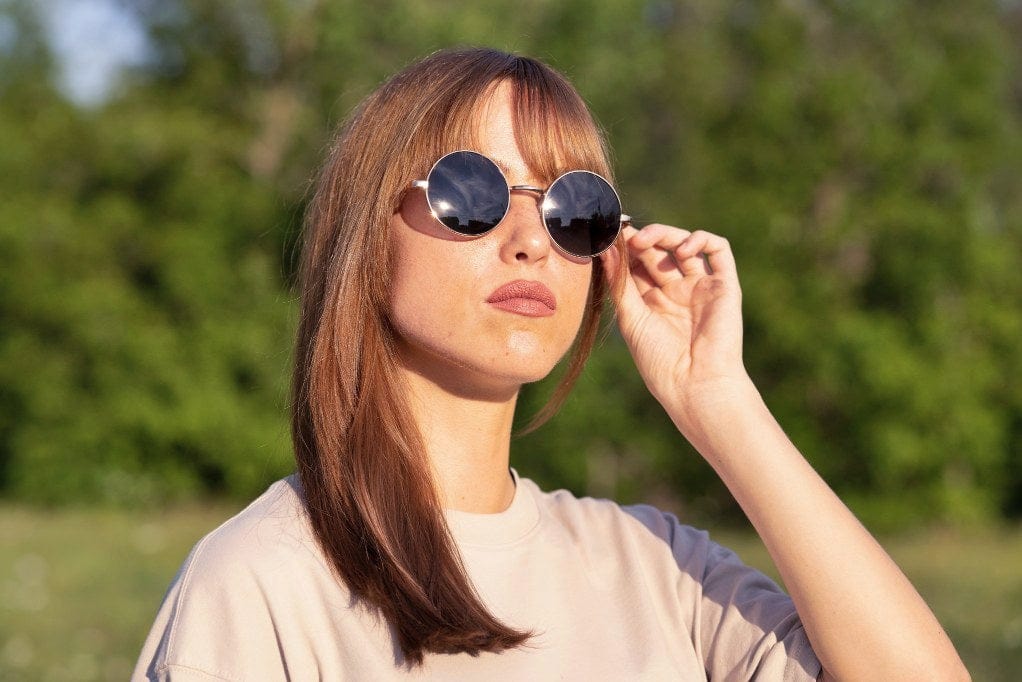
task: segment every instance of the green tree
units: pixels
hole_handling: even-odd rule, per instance
[[[981,519],[1022,512],[1022,350],[1022,191],[1020,10],[1010,3],[781,2],[689,3],[649,0],[489,3],[386,2],[251,0],[124,3],[148,32],[153,54],[102,107],[85,110],[70,105],[51,85],[54,65],[28,2],[7,0],[0,14],[15,36],[0,48],[0,491],[27,499],[140,501],[224,491],[245,498],[290,469],[285,400],[293,316],[294,251],[307,187],[332,127],[382,79],[416,57],[452,44],[486,44],[542,57],[572,78],[608,131],[626,210],[641,224],[654,221],[715,230],[732,240],[745,293],[747,365],[781,422],[825,477],[873,523]],[[514,464],[545,484],[629,500],[648,499],[692,513],[734,513],[734,504],[708,467],[682,441],[644,387],[612,329],[560,416],[539,432],[514,442]],[[528,388],[522,399],[523,417],[536,410],[550,384]]]

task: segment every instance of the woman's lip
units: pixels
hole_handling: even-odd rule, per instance
[[[525,280],[515,280],[501,286],[491,293],[486,300],[493,306],[506,311],[523,315],[536,317],[552,315],[556,309],[556,298],[551,290],[541,282]]]

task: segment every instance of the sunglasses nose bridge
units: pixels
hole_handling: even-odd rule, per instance
[[[543,203],[546,197],[549,188],[544,188],[532,185],[522,184],[517,185],[509,185],[510,194],[513,196],[517,193],[523,193],[531,195],[534,197],[541,222],[543,222]],[[510,213],[510,204],[509,211]]]
[[[519,195],[522,199],[510,202],[502,228],[508,257],[518,260],[536,260],[545,258],[554,245],[544,220],[542,204],[546,191],[542,188],[530,185],[509,185],[511,196]]]
[[[549,188],[545,188],[524,184],[517,185],[509,185],[509,190],[512,195],[519,192],[534,195],[539,216],[541,222],[545,223],[543,212],[543,206]]]
[[[546,193],[547,189],[539,187],[533,185],[523,184],[519,184],[517,185],[510,185],[509,188],[512,192],[518,191],[525,192],[537,193],[542,195]]]

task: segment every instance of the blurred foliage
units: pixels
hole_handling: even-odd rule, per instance
[[[484,44],[541,57],[570,76],[608,131],[626,209],[640,224],[652,221],[709,228],[729,237],[738,258],[745,300],[747,366],[779,419],[816,468],[867,521],[876,525],[979,521],[1022,514],[1022,55],[1022,8],[1019,3],[969,0],[906,4],[873,0],[702,2],[647,0],[486,3],[377,2],[371,8],[348,0],[136,0],[123,6],[147,31],[152,53],[100,107],[76,108],[53,86],[56,67],[30,2],[0,0],[0,83],[0,494],[37,502],[102,501],[124,504],[220,493],[246,498],[290,469],[285,391],[294,316],[294,250],[307,188],[332,127],[381,80],[415,58],[453,44]],[[514,464],[544,484],[627,500],[644,499],[697,514],[734,513],[734,503],[706,465],[686,446],[640,381],[620,340],[611,330],[560,416],[536,434],[514,441]],[[525,391],[522,416],[537,409],[548,386]]]

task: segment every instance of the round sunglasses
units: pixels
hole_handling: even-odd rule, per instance
[[[479,152],[461,150],[447,153],[435,163],[424,180],[414,180],[410,186],[425,190],[428,204],[434,217],[447,228],[461,235],[480,236],[495,228],[508,213],[512,191],[538,192],[541,196],[539,204],[543,222],[553,243],[568,254],[580,257],[593,257],[608,249],[616,239],[623,224],[630,221],[630,217],[621,213],[620,199],[611,184],[598,174],[583,170],[570,171],[560,176],[546,189],[529,185],[510,185],[496,163]]]

